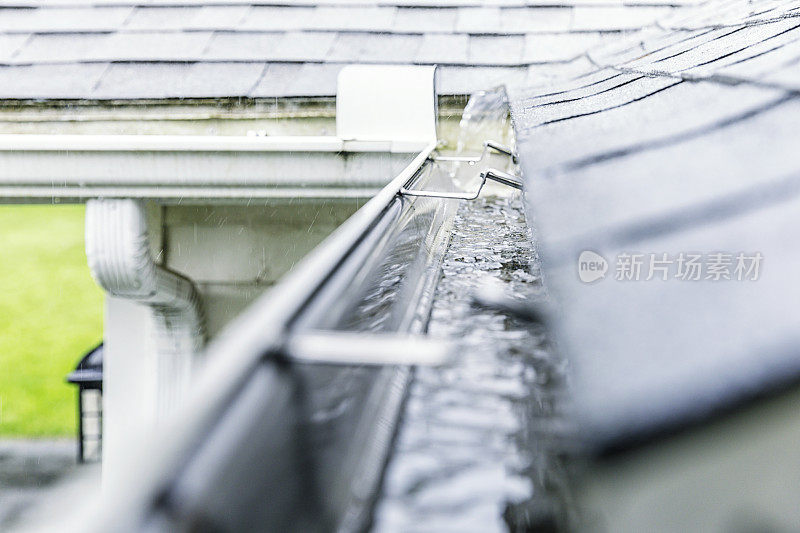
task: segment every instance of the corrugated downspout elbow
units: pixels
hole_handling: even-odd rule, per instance
[[[188,386],[192,364],[205,343],[204,316],[198,292],[192,281],[157,264],[151,255],[145,208],[141,201],[129,199],[97,199],[86,202],[86,250],[89,267],[96,282],[111,295],[137,301],[150,306],[157,329],[157,414],[159,418],[171,411],[181,400]]]

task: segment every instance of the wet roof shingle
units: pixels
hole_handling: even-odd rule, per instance
[[[204,94],[233,97],[334,96],[337,71],[347,63],[439,64],[443,67],[438,79],[441,94],[465,94],[500,83],[524,83],[533,65],[547,66],[576,59],[605,37],[614,37],[696,1],[654,0],[622,3],[612,0],[360,0],[152,0],[145,3],[130,0],[3,0],[0,4],[0,76],[20,78],[12,85],[0,85],[1,98],[21,98],[17,87],[36,82],[36,98],[135,99]],[[207,76],[166,89],[160,80],[181,79],[188,63],[195,65],[191,70]],[[68,73],[101,70],[100,80],[64,80]],[[232,78],[230,62],[244,64],[238,71],[249,73],[242,79]],[[142,65],[139,80],[130,80],[121,73],[136,71],[136,65]],[[320,80],[308,80],[294,74],[321,73]],[[258,71],[263,76],[251,84],[249,72]]]
[[[701,420],[800,379],[800,318],[789,311],[800,296],[800,282],[795,273],[800,251],[796,245],[800,210],[800,132],[796,126],[800,116],[800,1],[763,2],[716,1],[658,21],[657,25],[590,51],[581,72],[564,74],[560,82],[509,88],[531,215],[537,228],[547,281],[560,308],[553,322],[560,345],[575,364],[575,411],[586,443],[600,451],[629,445]],[[587,284],[580,280],[578,258],[584,250],[600,254],[609,264],[605,278]],[[737,281],[738,254],[762,257],[758,280]],[[698,280],[683,280],[678,269],[690,255],[700,254],[703,270]],[[639,281],[628,279],[640,260]],[[734,279],[715,279],[719,270]]]

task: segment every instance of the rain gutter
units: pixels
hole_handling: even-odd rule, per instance
[[[208,459],[206,449],[215,442],[215,435],[225,431],[226,413],[236,412],[238,402],[256,382],[259,391],[270,397],[263,403],[278,411],[291,405],[291,389],[278,363],[291,339],[288,333],[292,325],[332,279],[337,271],[362,244],[370,240],[373,230],[380,230],[381,220],[401,204],[410,201],[400,196],[400,190],[416,178],[436,147],[432,141],[406,168],[295,267],[284,279],[263,295],[206,347],[206,366],[197,377],[185,400],[170,419],[173,426],[168,441],[142,443],[143,455],[130,461],[131,470],[119,476],[119,483],[105,488],[106,497],[102,508],[88,523],[85,531],[142,531],[163,520],[157,501],[182,499],[174,494],[176,487],[184,487],[198,465],[220,461]],[[288,417],[273,430],[277,433],[285,430],[284,424],[294,424]],[[217,454],[231,453],[230,444],[225,449],[217,450]],[[197,488],[204,483],[189,483]],[[273,364],[263,365],[271,359]]]
[[[0,139],[0,201],[11,203],[81,202],[91,198],[111,197],[156,200],[163,204],[176,203],[238,202],[264,198],[315,198],[372,197],[386,182],[386,176],[394,175],[425,147],[425,143],[408,141],[352,140],[331,136],[317,137],[189,136],[154,135],[51,135],[1,134]]]

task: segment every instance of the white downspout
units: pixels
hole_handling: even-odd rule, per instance
[[[198,292],[190,280],[157,264],[151,255],[145,207],[141,201],[130,199],[93,199],[86,203],[86,250],[89,267],[96,282],[112,296],[134,300],[150,306],[157,331],[156,347],[157,355],[156,414],[157,419],[161,419],[178,405],[187,390],[193,361],[205,344],[204,316]]]

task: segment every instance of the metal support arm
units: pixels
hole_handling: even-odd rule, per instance
[[[444,364],[451,360],[454,354],[454,344],[447,340],[418,335],[388,334],[369,334],[361,332],[317,331],[292,335],[282,353],[290,360],[303,363],[340,365],[359,365],[378,366],[389,365],[412,366],[436,366]]]
[[[440,155],[432,156],[432,160],[438,162],[452,161],[453,162],[461,162],[476,163],[480,161],[492,150],[512,158],[512,161],[516,164],[518,161],[518,156],[514,153],[512,149],[493,140],[489,140],[484,143],[483,150],[479,156],[442,156]]]
[[[459,192],[437,191],[415,190],[409,189],[416,180],[412,180],[405,186],[400,189],[399,194],[407,196],[428,197],[464,200],[474,200],[478,198],[487,180],[491,180],[516,189],[523,190],[523,185],[522,180],[518,177],[509,173],[494,169],[490,169],[480,174],[481,183],[475,192]]]

